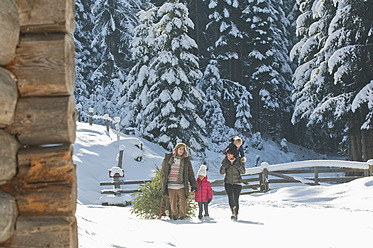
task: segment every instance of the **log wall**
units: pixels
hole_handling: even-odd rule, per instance
[[[76,118],[75,102],[72,96],[75,88],[75,47],[71,35],[74,31],[75,0],[0,0],[0,151],[0,247],[78,247],[77,223],[75,216],[77,198],[76,171],[72,158],[73,154],[73,144],[75,140]]]

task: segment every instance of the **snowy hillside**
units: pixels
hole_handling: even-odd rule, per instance
[[[116,132],[110,129],[108,133],[105,126],[97,125],[90,126],[88,123],[78,123],[77,128],[77,137],[74,146],[74,163],[77,164],[78,184],[78,199],[84,204],[101,204],[102,200],[100,190],[106,188],[112,188],[112,186],[100,187],[98,182],[110,180],[109,175],[109,169],[118,165],[118,160],[119,147],[124,146],[123,164],[124,174],[124,180],[148,180],[153,176],[153,172],[156,166],[160,166],[165,153],[172,152],[165,150],[160,146],[137,137],[121,134],[119,144],[118,144]],[[289,144],[290,152],[284,153],[275,142],[263,142],[263,149],[259,150],[249,147],[244,155],[247,157],[246,168],[254,167],[256,159],[260,155],[260,160],[259,164],[264,161],[270,164],[275,164],[308,159],[321,159],[323,156],[295,145]],[[208,151],[204,159],[209,170],[209,179],[212,180],[224,178],[219,173],[220,164],[223,158],[223,153],[219,153]],[[201,159],[194,159],[192,163],[196,174],[201,163]],[[134,160],[140,156],[143,158],[141,162]],[[134,189],[136,186],[125,186],[130,189]],[[142,143],[143,150],[139,149]],[[123,196],[124,200],[129,196]],[[224,150],[225,146],[220,149]]]
[[[373,230],[373,178],[365,178],[342,184],[332,185],[324,184],[320,186],[299,185],[272,190],[264,194],[242,195],[240,199],[240,213],[238,222],[231,222],[227,196],[215,196],[208,208],[212,219],[199,221],[196,216],[190,220],[168,221],[142,219],[130,213],[130,208],[101,206],[99,181],[109,181],[108,170],[117,164],[118,143],[116,134],[112,130],[108,133],[103,126],[78,123],[77,138],[74,148],[74,161],[77,165],[78,187],[78,206],[76,215],[78,220],[79,246],[83,248],[120,248],[129,247],[133,248],[150,247],[197,247],[201,244],[211,247],[241,247],[245,246],[287,248],[311,247],[346,248],[354,247],[365,248],[371,247]],[[158,146],[141,139],[131,136],[121,135],[120,145],[124,145],[124,161],[125,179],[149,179],[156,165],[160,165],[163,156],[166,151]],[[281,154],[268,142],[261,156],[271,164],[277,163],[273,154]],[[289,153],[277,157],[279,161],[292,161],[297,156],[311,156],[310,153],[299,154]],[[207,156],[208,161],[221,161],[220,154],[210,152]],[[207,173],[211,179],[222,177],[216,173],[214,164]],[[199,166],[199,161],[193,161],[195,172]],[[143,159],[140,163],[133,159],[141,155]],[[143,142],[143,151],[136,147]],[[255,156],[248,152],[247,157]],[[264,151],[272,146],[272,150]]]

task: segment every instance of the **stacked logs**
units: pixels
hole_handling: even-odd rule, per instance
[[[0,150],[0,247],[78,247],[77,226],[75,215],[76,207],[76,173],[72,158],[72,145],[75,141],[76,117],[75,103],[72,95],[75,88],[75,58],[74,43],[71,35],[74,30],[74,0],[0,0]]]

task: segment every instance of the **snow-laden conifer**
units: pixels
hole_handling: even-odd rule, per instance
[[[228,140],[226,133],[227,126],[226,128],[225,119],[222,110],[222,102],[223,82],[220,76],[219,70],[216,65],[217,62],[215,60],[211,60],[207,66],[204,73],[203,78],[200,83],[200,87],[201,87],[206,96],[206,101],[202,108],[203,118],[208,125],[206,126],[206,130],[213,143],[218,144],[222,144]]]
[[[210,58],[215,59],[218,63],[217,65],[224,78],[238,82],[243,82],[243,67],[242,63],[244,31],[243,32],[242,20],[239,18],[243,7],[242,6],[246,4],[245,1],[231,0],[220,1],[214,0],[208,0],[209,16],[209,22],[206,27],[206,33],[208,44],[208,50],[210,54]]]
[[[152,140],[168,149],[172,149],[177,142],[185,142],[194,151],[203,151],[206,145],[203,138],[205,123],[197,114],[197,107],[203,104],[204,99],[204,95],[202,91],[196,88],[196,81],[202,77],[199,67],[198,59],[191,51],[198,46],[193,39],[188,36],[188,29],[194,27],[192,20],[188,16],[188,10],[185,5],[176,0],[169,0],[158,9],[159,21],[155,27],[160,31],[156,40],[158,49],[156,56],[150,66],[149,78],[152,85],[149,90],[149,103],[145,109],[144,116],[147,120],[149,124],[145,127],[145,135]]]
[[[118,103],[122,107],[120,112],[122,117],[121,125],[127,128],[129,127],[134,128],[143,134],[144,128],[147,124],[146,120],[143,116],[144,111],[149,102],[149,88],[151,87],[151,83],[149,79],[150,65],[151,62],[154,58],[156,50],[155,41],[156,35],[156,31],[154,28],[154,23],[156,11],[156,8],[151,8],[146,11],[142,10],[137,13],[141,24],[136,27],[134,31],[134,37],[131,46],[132,54],[135,64],[130,71],[126,81],[121,88],[121,98]]]
[[[282,9],[282,1],[273,1],[249,0],[247,6],[242,12],[242,17],[248,27],[247,36],[247,55],[245,59],[245,80],[244,84],[254,97],[250,104],[253,109],[255,130],[274,136],[281,134],[281,121],[284,126],[285,121],[282,117],[282,112],[290,112],[291,108],[290,95],[292,89],[290,81],[292,72],[288,55],[288,28],[290,24],[286,18],[285,13]]]
[[[106,113],[116,113],[118,110],[117,102],[119,97],[119,90],[126,78],[132,63],[130,53],[128,49],[132,38],[132,34],[134,27],[138,25],[138,19],[134,14],[137,7],[137,1],[109,0],[97,0],[93,6],[92,11],[94,15],[94,26],[93,31],[94,37],[91,46],[97,49],[100,54],[99,61],[99,65],[93,73],[90,78],[94,83],[96,91],[96,101],[99,100],[101,102],[96,102],[97,106],[95,108],[98,114],[102,115]]]
[[[91,47],[90,45],[94,37],[92,33],[93,25],[93,14],[91,13],[91,9],[93,5],[93,0],[88,0],[84,1],[80,0],[75,0],[75,31],[73,34],[75,45],[75,57],[76,85],[75,89],[74,96],[77,102],[81,104],[84,111],[88,112],[88,108],[92,107],[88,102],[89,96],[96,90],[92,86],[92,81],[90,80],[90,76],[96,68],[97,62],[97,50]]]

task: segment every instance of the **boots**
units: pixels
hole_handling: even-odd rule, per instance
[[[231,209],[232,214],[231,219],[233,220],[237,220],[238,210],[237,212],[237,207],[236,206],[232,208]]]

